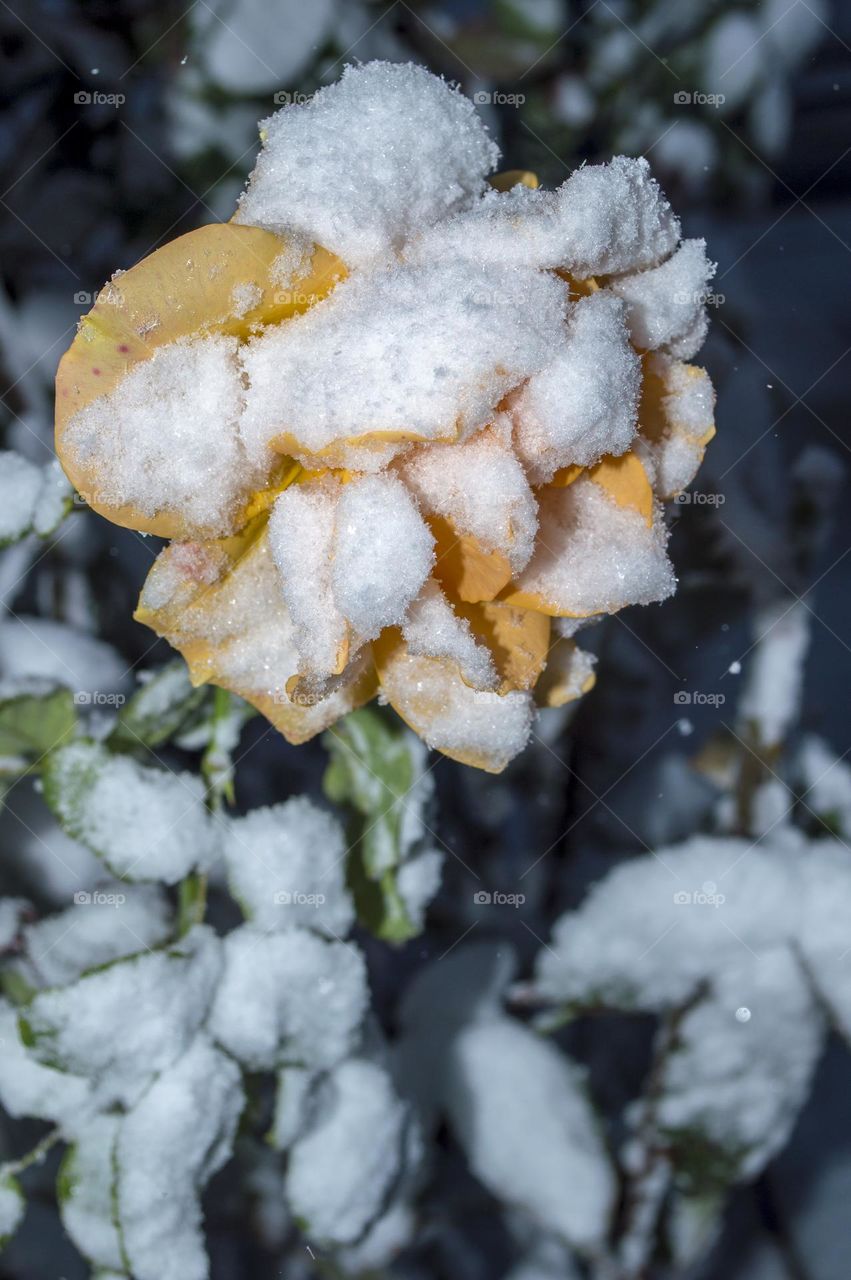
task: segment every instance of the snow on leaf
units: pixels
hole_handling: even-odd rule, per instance
[[[173,737],[205,700],[208,691],[203,687],[195,688],[191,683],[185,662],[178,658],[154,672],[143,673],[141,686],[121,709],[111,739],[112,744],[132,748],[142,745],[156,747]]]
[[[26,1208],[26,1202],[18,1182],[12,1176],[0,1176],[0,1249],[2,1249],[16,1230],[23,1218]]]
[[[0,1103],[8,1114],[16,1118],[27,1116],[58,1122],[67,1133],[84,1121],[90,1109],[91,1085],[87,1079],[43,1066],[20,1040],[17,1011],[4,1001],[0,1001],[0,1042],[2,1046],[0,1057]]]
[[[328,1078],[329,1101],[319,1111],[316,1125],[292,1147],[286,1181],[287,1196],[294,1214],[304,1222],[308,1237],[325,1244],[352,1244],[360,1238],[377,1216],[401,1170],[406,1109],[396,1094],[388,1072],[371,1061],[354,1058],[340,1064]]]
[[[674,1050],[666,1059],[657,1108],[657,1122],[666,1139],[674,1145],[678,1167],[689,1175],[697,1188],[755,1178],[786,1142],[808,1092],[824,1040],[824,1020],[813,1001],[808,982],[790,948],[777,946],[756,958],[743,951],[740,958],[713,981],[711,993],[688,1011],[680,1023]]]
[[[238,1066],[213,1047],[205,1037],[200,1035],[180,1059],[164,1070],[121,1123],[117,1141],[117,1205],[119,1222],[130,1270],[136,1280],[208,1280],[208,1261],[205,1252],[199,1194],[206,1182],[228,1160],[244,1099]]]
[[[86,971],[164,943],[171,931],[171,911],[165,893],[157,886],[136,886],[117,883],[104,885],[93,891],[79,891],[74,906],[24,928],[23,936],[27,965],[42,986],[54,987],[71,983]]]
[[[274,1119],[268,1139],[277,1150],[286,1150],[301,1133],[310,1118],[312,1103],[317,1081],[317,1072],[302,1067],[290,1066],[278,1071]]]
[[[446,1101],[452,1127],[465,1152],[474,1175],[499,1199],[526,1211],[542,1228],[552,1230],[579,1249],[594,1249],[604,1238],[615,1197],[614,1176],[583,1085],[582,1073],[550,1043],[522,1024],[504,1017],[465,1027],[450,1046]]]
[[[221,943],[209,928],[199,925],[176,945],[119,960],[84,976],[71,985],[39,992],[21,1016],[22,1036],[38,1060],[90,1078],[104,1101],[133,1101],[154,1075],[169,1066],[186,1050],[204,1019],[221,970]]]
[[[115,1220],[116,1142],[122,1119],[117,1115],[104,1114],[93,1117],[64,1156],[57,1179],[57,1192],[60,1215],[66,1231],[80,1252],[94,1265],[120,1271],[125,1263],[120,1236]]]
[[[224,842],[224,853],[231,891],[250,920],[263,930],[284,931],[295,927],[312,928],[336,938],[347,934],[354,920],[354,909],[345,884],[346,841],[338,823],[306,798],[298,796],[282,804],[253,810],[247,816],[229,821]]]
[[[196,867],[208,868],[218,852],[218,830],[204,803],[204,785],[198,777],[149,767],[127,757],[111,755],[101,744],[80,740],[52,753],[44,768],[44,795],[66,832],[95,851],[118,878],[134,880],[161,880],[174,885]]]
[[[308,1067],[330,1067],[352,1050],[368,1001],[366,970],[361,954],[352,944],[325,940],[302,928],[266,934],[248,924],[230,933],[224,943],[225,968],[212,1006],[210,1032],[223,1048],[253,1070],[266,1070],[290,1064]]]

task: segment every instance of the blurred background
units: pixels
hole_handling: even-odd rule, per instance
[[[690,236],[704,236],[719,267],[711,288],[712,335],[700,357],[716,384],[718,430],[690,499],[676,505],[672,549],[681,589],[665,606],[631,610],[587,634],[599,657],[597,686],[573,715],[546,722],[530,749],[497,781],[442,760],[437,766],[437,830],[451,854],[426,934],[398,952],[367,941],[376,1010],[391,1034],[398,996],[412,972],[471,930],[513,944],[525,970],[556,918],[613,864],[706,826],[730,768],[731,726],[740,725],[739,694],[762,619],[791,614],[807,638],[807,659],[782,651],[770,663],[769,699],[792,699],[789,741],[816,734],[838,758],[851,747],[851,510],[847,488],[851,383],[851,7],[836,0],[399,0],[197,0],[189,5],[137,0],[0,0],[0,264],[0,411],[4,445],[41,464],[52,454],[52,378],[79,319],[109,276],[195,225],[229,218],[258,148],[257,121],[336,78],[346,61],[415,60],[462,84],[502,147],[504,168],[534,169],[545,185],[558,185],[576,165],[622,153],[647,156]],[[157,545],[77,511],[47,543],[27,538],[0,556],[0,677],[74,674],[74,688],[131,688],[134,674],[167,660],[168,649],[130,617]],[[711,1280],[847,1280],[851,1253],[851,1059],[832,1041],[788,1145],[753,1184],[734,1192],[710,1254],[662,1273]],[[433,1228],[393,1276],[488,1280],[503,1274],[507,1247],[499,1215],[448,1140],[436,1157]],[[7,885],[49,905],[63,902],[86,873],[71,840],[55,859],[58,836],[35,792],[17,787],[0,819]],[[602,1110],[619,1107],[646,1069],[650,1029],[612,1018],[574,1022],[562,1042],[587,1066]],[[252,720],[235,788],[240,809],[318,789],[326,754],[318,742],[295,750]],[[11,1280],[76,1280],[87,1273],[44,1206],[0,1260],[0,1275]],[[215,1278],[296,1276],[265,1252],[223,1189],[209,1210]],[[525,910],[473,918],[471,867],[492,890],[524,890]],[[56,671],[54,623],[74,631]]]

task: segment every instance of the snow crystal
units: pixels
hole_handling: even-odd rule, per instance
[[[26,1202],[16,1181],[8,1176],[0,1176],[0,1247],[4,1244],[7,1239],[12,1236],[23,1218],[26,1208]]]
[[[586,615],[614,611],[630,604],[645,604],[667,598],[675,589],[675,577],[666,553],[667,529],[658,517],[650,530],[639,512],[618,505],[598,486],[581,478],[568,487],[548,489],[540,495],[540,531],[536,553],[516,582],[517,590],[540,597],[547,608],[559,613]]]
[[[297,927],[312,928],[333,936],[345,936],[355,919],[353,905],[345,883],[346,840],[338,822],[304,797],[296,797],[282,804],[253,810],[244,817],[229,821],[223,847],[231,891],[251,921],[261,929],[282,931]]]
[[[334,464],[334,445],[375,435],[379,441],[455,439],[484,425],[505,393],[549,361],[553,347],[562,340],[567,289],[556,277],[533,270],[475,266],[459,260],[440,260],[421,265],[394,265],[347,279],[317,306],[253,339],[241,352],[249,383],[241,431],[250,455],[259,459],[272,440],[310,466],[323,459]]]
[[[204,1018],[221,970],[220,944],[213,932],[200,925],[167,950],[147,951],[88,974],[70,986],[39,992],[25,1010],[25,1036],[37,1057],[93,1079],[106,1101],[132,1101],[157,1073],[172,1063],[188,1046]]]
[[[485,175],[494,168],[499,154],[469,100],[420,66],[373,62],[361,67],[346,66],[340,81],[317,92],[308,102],[287,107],[261,124],[264,145],[241,202],[236,220],[273,229],[295,227],[353,265],[361,265],[390,247],[398,247],[413,231],[446,216],[483,189]]]
[[[400,623],[431,569],[434,541],[405,485],[395,475],[365,476],[344,486],[338,505],[334,537],[332,574],[334,597],[340,610],[364,639],[374,639],[383,628]]]
[[[810,640],[811,611],[805,603],[783,598],[763,608],[755,619],[756,644],[750,658],[747,674],[738,709],[740,720],[753,722],[763,746],[772,747],[781,744],[797,717],[801,699],[805,662]]]
[[[628,449],[635,433],[641,376],[640,360],[628,342],[623,303],[603,290],[577,302],[570,315],[567,342],[542,371],[532,377],[513,402],[511,412],[516,425],[515,442],[518,453],[534,484],[549,481],[557,469],[573,464],[593,465],[605,454],[619,455]]]
[[[713,425],[715,398],[714,389],[706,371],[695,366],[690,366],[659,353],[654,353],[647,359],[647,375],[662,382],[661,407],[665,424],[695,440],[703,438]]]
[[[583,1248],[594,1248],[604,1239],[615,1196],[615,1184],[604,1146],[583,1088],[583,1075],[553,1044],[518,1022],[503,1017],[463,1029],[450,1048],[446,1097],[451,1121],[473,1172],[497,1198],[524,1209],[536,1222]]]
[[[125,1119],[118,1134],[117,1161],[119,1172],[116,1202],[126,1252],[135,1280],[207,1280],[210,1271],[205,1251],[199,1193],[205,1182],[227,1161],[244,1101],[239,1067],[199,1036],[180,1060],[161,1074]]]
[[[253,1069],[258,1070],[289,1064],[328,1067],[351,1051],[368,1002],[366,972],[361,953],[349,943],[326,941],[302,928],[266,934],[248,924],[229,934],[224,943],[225,969],[214,1003],[210,1022],[211,1033],[227,1051]]]
[[[407,722],[413,725],[429,746],[462,761],[474,758],[490,771],[499,772],[524,748],[530,734],[533,716],[531,696],[522,692],[510,692],[504,695],[471,689],[444,664],[399,651],[393,655],[381,670],[382,693]]]
[[[0,451],[0,545],[17,540],[25,534],[31,526],[38,498],[42,488],[42,470],[15,451]]]
[[[281,577],[281,587],[295,630],[295,639],[304,669],[321,676],[339,672],[345,663],[348,647],[348,629],[346,621],[334,601],[331,582],[335,513],[341,490],[338,484],[331,482],[326,484],[293,484],[278,497],[269,520],[269,544]]]
[[[653,481],[654,491],[664,499],[672,498],[680,493],[690,485],[700,466],[704,451],[703,447],[683,434],[671,432],[663,436],[660,441],[649,446],[650,454],[653,470]]]
[[[458,616],[436,582],[430,580],[410,609],[408,618],[402,630],[410,654],[454,662],[465,683],[479,690],[495,689],[500,683],[489,649],[475,640],[467,620]]]
[[[421,447],[412,452],[400,466],[402,475],[419,500],[421,508],[429,514],[438,514],[449,520],[456,534],[474,536],[485,550],[498,550],[506,556],[514,571],[522,570],[532,553],[537,525],[537,506],[523,468],[496,430],[488,430],[462,443]]]
[[[90,846],[118,877],[133,880],[160,880],[173,885],[197,867],[209,867],[219,850],[217,828],[204,803],[204,782],[194,774],[167,771],[142,765],[130,757],[114,755],[98,744],[82,741],[61,748],[50,756],[46,786],[51,805],[70,834]]]
[[[688,358],[700,348],[705,334],[703,319],[707,284],[714,274],[716,267],[707,260],[705,240],[688,240],[661,266],[610,281],[610,288],[627,303],[627,321],[633,341],[638,348],[652,350],[670,345],[679,339],[688,339],[673,352],[680,358]]]
[[[76,905],[24,928],[23,933],[26,957],[41,985],[59,986],[73,981],[85,971],[165,942],[172,929],[171,909],[165,894],[158,886],[135,886],[116,883],[101,885],[94,892],[78,891]]]
[[[347,1244],[355,1242],[376,1218],[400,1170],[406,1110],[398,1098],[386,1070],[368,1060],[351,1059],[337,1067],[328,1080],[329,1098],[319,1113],[316,1125],[292,1147],[286,1179],[287,1196],[294,1213],[305,1222],[308,1236],[320,1242]]]
[[[231,532],[241,504],[264,477],[269,461],[261,456],[256,466],[247,465],[236,428],[244,399],[235,338],[219,334],[160,345],[150,358],[130,369],[111,392],[94,400],[72,417],[67,426],[65,448],[73,453],[84,473],[96,476],[97,491],[86,496],[95,504],[132,505],[149,519],[165,511],[178,513],[183,521],[209,536]]]

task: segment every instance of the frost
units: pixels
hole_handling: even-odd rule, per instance
[[[165,950],[149,951],[113,963],[80,978],[75,984],[38,993],[27,1007],[22,1022],[24,1037],[37,1059],[91,1079],[105,1103],[113,1099],[132,1102],[153,1076],[171,1064],[184,1052],[204,1020],[221,971],[220,942],[206,926],[198,926],[181,941]],[[107,1037],[102,1033],[105,1025],[111,1030]]]
[[[186,522],[212,536],[231,532],[239,506],[264,477],[263,465],[249,466],[242,452],[237,429],[243,397],[235,338],[215,335],[169,343],[155,348],[150,358],[130,368],[113,391],[97,398],[75,414],[66,427],[67,447],[73,448],[81,466],[97,476],[97,491],[89,496],[94,504],[131,505],[150,518],[165,510],[178,512]]]
[[[592,1249],[603,1241],[616,1196],[614,1178],[583,1087],[581,1073],[553,1045],[519,1023],[505,1018],[465,1028],[452,1044],[448,1069],[447,1100],[451,1122],[475,1175],[501,1200],[525,1210],[540,1226],[556,1232],[581,1249]]]
[[[119,1172],[116,1199],[125,1251],[135,1280],[208,1280],[209,1270],[202,1233],[199,1194],[206,1182],[228,1159],[244,1100],[238,1067],[203,1038],[199,1037],[183,1056],[158,1077],[121,1124],[116,1153]]]
[[[412,231],[445,216],[482,191],[486,174],[494,167],[500,152],[487,135],[469,100],[420,66],[375,62],[359,68],[346,67],[339,82],[317,92],[309,102],[287,108],[262,123],[263,148],[239,208],[238,221],[273,228],[295,228],[341,256],[346,263],[360,265],[389,248],[398,247]],[[382,167],[377,180],[376,157]]]
[[[60,986],[72,982],[85,971],[164,943],[172,930],[171,909],[164,892],[156,886],[133,886],[114,883],[102,885],[93,891],[78,891],[76,905],[23,928],[23,936],[26,958],[41,986]]]
[[[314,929],[334,937],[345,937],[353,923],[354,911],[345,883],[346,842],[339,823],[302,796],[279,805],[257,809],[242,818],[233,819],[227,824],[224,849],[230,887],[251,922],[260,929],[282,931],[298,927]]]
[[[621,301],[603,290],[577,302],[570,315],[567,341],[544,370],[532,377],[514,401],[511,411],[515,424],[515,447],[534,484],[549,481],[557,469],[574,464],[593,465],[605,454],[619,455],[627,450],[635,433],[641,369],[639,358],[629,344]]]
[[[248,924],[232,932],[224,941],[225,969],[211,1010],[210,1031],[224,1049],[254,1070],[268,1070],[278,1066],[330,1067],[353,1049],[368,1001],[366,969],[360,952],[350,943],[326,941],[301,928],[266,935]]]
[[[180,774],[142,765],[128,757],[113,755],[96,743],[80,741],[59,749],[46,761],[44,786],[46,798],[68,834],[92,848],[116,876],[133,880],[160,880],[172,885],[197,867],[207,868],[218,853],[218,831],[204,803],[205,791],[202,781],[194,774]]]
[[[304,1221],[309,1237],[323,1243],[351,1244],[360,1238],[377,1216],[401,1168],[406,1111],[395,1091],[386,1070],[369,1061],[355,1058],[341,1064],[327,1079],[328,1098],[313,1128],[292,1146],[286,1180],[287,1196],[294,1213]]]

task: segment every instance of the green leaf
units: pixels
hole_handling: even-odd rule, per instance
[[[203,704],[208,695],[206,686],[192,687],[186,663],[178,658],[163,667],[143,683],[139,689],[122,708],[110,738],[111,745],[121,750],[134,749],[142,746],[153,748],[163,744],[179,733],[193,715]]]
[[[404,942],[421,932],[410,917],[397,882],[397,870],[418,846],[423,834],[422,811],[431,795],[432,783],[425,770],[426,751],[419,739],[400,723],[377,708],[369,707],[351,713],[323,736],[331,758],[323,780],[325,794],[336,804],[348,804],[354,812],[350,834],[353,850],[347,869],[348,883],[354,897],[359,921],[375,935],[387,941]]]
[[[49,756],[46,760],[42,778],[44,800],[59,820],[63,828],[72,838],[80,839],[82,835],[82,813],[85,797],[95,783],[98,773],[109,756],[103,746],[89,739],[80,739],[74,743],[73,750]]]
[[[0,696],[0,757],[21,756],[37,760],[71,737],[76,725],[76,714],[72,692],[64,686],[39,683],[5,690]]]
[[[3,1249],[18,1227],[25,1213],[26,1203],[21,1187],[13,1176],[0,1174],[0,1249]]]

